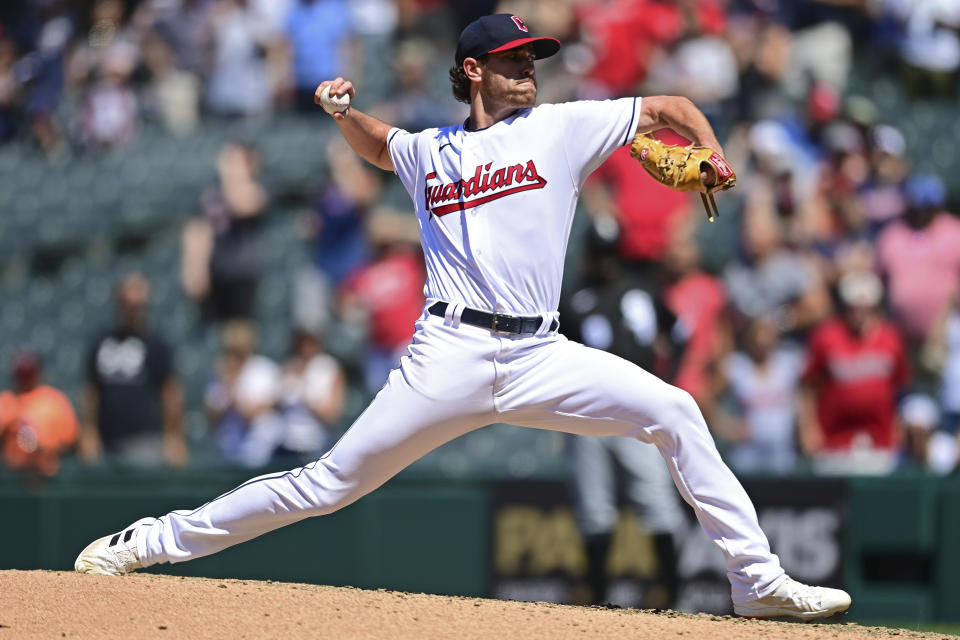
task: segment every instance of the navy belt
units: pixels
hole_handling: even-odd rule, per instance
[[[515,334],[519,335],[537,333],[543,321],[542,316],[526,317],[514,316],[499,314],[494,314],[470,308],[465,308],[460,316],[460,320],[465,323],[497,332]],[[444,317],[449,306],[447,302],[440,301],[435,303],[428,308],[429,313],[436,316]],[[551,323],[549,331],[555,331],[560,325],[555,318]]]

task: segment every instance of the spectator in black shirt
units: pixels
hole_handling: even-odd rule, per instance
[[[117,324],[93,341],[88,358],[88,377],[84,396],[80,452],[85,461],[96,462],[106,455],[124,464],[152,466],[165,462],[172,466],[183,466],[188,458],[182,423],[183,414],[182,389],[173,372],[171,351],[163,339],[147,327],[146,315],[150,292],[149,282],[140,274],[132,274],[121,279],[116,290]]]
[[[199,215],[186,225],[182,239],[182,280],[186,293],[200,303],[205,319],[219,322],[227,320],[249,320],[253,318],[257,284],[261,272],[260,249],[261,221],[268,202],[267,193],[259,181],[260,157],[256,149],[245,143],[233,141],[223,145],[217,160],[219,182],[202,194]]]

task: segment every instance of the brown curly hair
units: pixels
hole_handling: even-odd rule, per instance
[[[466,104],[470,104],[470,81],[461,65],[452,66],[449,70],[449,78],[452,84],[452,91],[456,100]],[[485,63],[489,57],[487,53],[477,58],[480,63]]]

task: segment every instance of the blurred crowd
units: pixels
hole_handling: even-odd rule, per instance
[[[911,100],[957,102],[960,61],[960,3],[955,0],[473,0],[33,0],[0,6],[0,144],[20,145],[52,158],[124,149],[148,120],[187,137],[208,119],[268,119],[278,111],[322,119],[312,95],[319,81],[343,75],[354,80],[362,109],[410,130],[455,122],[466,114],[453,100],[445,79],[459,30],[480,14],[517,13],[538,33],[556,36],[565,44],[559,55],[537,64],[540,102],[661,94],[687,95],[710,116],[739,179],[737,188],[720,196],[720,222],[706,225],[699,201],[659,186],[621,149],[593,174],[580,196],[587,232],[574,238],[560,330],[588,343],[635,359],[696,397],[728,461],[740,473],[886,473],[910,467],[945,474],[957,469],[960,422],[960,224],[942,176],[913,170],[900,122],[908,113],[887,113],[847,88],[852,69],[893,79]],[[374,393],[405,351],[422,306],[423,267],[412,216],[385,206],[386,175],[366,166],[338,141],[328,147],[328,170],[311,191],[297,225],[311,253],[311,267],[295,274],[289,356],[281,363],[259,353],[254,301],[262,276],[259,253],[264,218],[272,208],[257,147],[240,139],[226,143],[215,160],[219,179],[197,198],[196,214],[182,229],[180,284],[222,341],[202,402],[220,455],[237,464],[258,468],[281,456],[303,461],[322,452],[343,425],[348,369],[324,345],[333,325],[364,344],[360,378],[367,393]],[[183,392],[160,319],[144,317],[152,283],[134,273],[116,284],[117,319],[88,350],[85,394],[76,413],[65,395],[43,384],[41,361],[27,349],[11,365],[15,388],[0,395],[0,427],[5,465],[54,474],[61,454],[74,448],[88,462],[112,455],[136,464],[187,464]],[[668,130],[664,140],[683,142]]]

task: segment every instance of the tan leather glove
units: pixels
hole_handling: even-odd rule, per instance
[[[713,194],[715,190],[727,190],[736,185],[736,176],[733,170],[721,155],[710,148],[694,145],[684,146],[667,144],[646,134],[636,133],[631,148],[631,154],[655,180],[672,189],[684,192],[695,191],[699,192],[710,221],[714,220],[718,213]],[[708,174],[708,181],[704,181],[703,173]],[[711,182],[709,176],[714,177]]]

